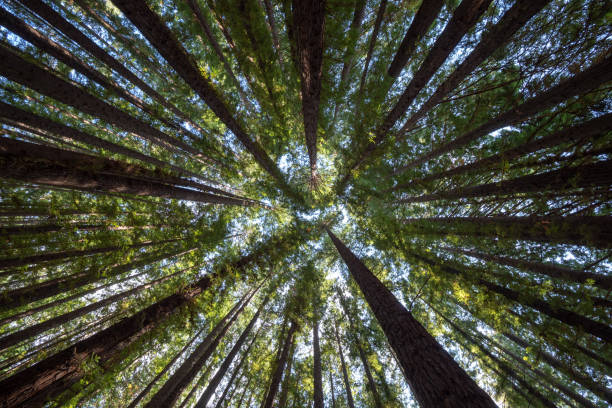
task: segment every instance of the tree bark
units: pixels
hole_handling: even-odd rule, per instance
[[[402,173],[449,152],[464,146],[502,127],[521,122],[534,115],[558,104],[569,98],[589,92],[612,79],[612,56],[608,56],[603,61],[596,63],[587,69],[560,83],[544,92],[529,99],[516,107],[509,110],[488,121],[482,125],[434,149],[395,171],[394,175]]]
[[[146,334],[150,332],[179,308],[185,305],[191,300],[210,287],[215,277],[222,276],[230,270],[242,269],[254,259],[253,254],[241,258],[218,272],[207,275],[186,289],[163,299],[101,331],[47,358],[0,382],[0,405],[7,408],[25,405],[34,407],[41,406],[48,400],[58,395],[83,377],[82,363],[93,356],[98,356],[102,362],[107,361]]]
[[[0,47],[0,72],[7,78],[32,89],[44,95],[57,100],[83,112],[102,119],[127,132],[131,132],[162,147],[175,146],[196,156],[201,156],[203,154],[181,140],[171,137],[163,132],[117,108],[101,100],[82,89],[64,80],[47,70],[27,61],[6,47]]]
[[[508,42],[513,35],[550,2],[550,0],[518,0],[513,5],[492,28],[483,34],[479,43],[474,49],[446,80],[438,87],[434,93],[405,123],[399,133],[404,134],[406,130],[413,128],[419,119],[440,103],[445,96],[454,89],[483,62],[493,54],[498,49]]]
[[[302,104],[302,110],[306,142],[310,162],[311,178],[314,183],[317,179],[317,131],[321,86],[324,37],[325,0],[293,0],[292,9],[298,56],[298,65],[300,69]]]
[[[208,383],[206,388],[194,407],[197,408],[206,408],[209,401],[236,356],[256,322],[263,308],[267,302],[266,298],[238,339],[211,380]]]
[[[330,366],[329,375],[329,379],[331,395],[332,403],[332,408],[336,408],[336,403],[334,386],[333,379],[332,370]]]
[[[444,247],[442,249],[449,252],[462,254],[483,260],[513,267],[531,272],[542,274],[558,279],[564,280],[577,283],[585,283],[589,280],[594,280],[594,285],[604,290],[612,290],[612,278],[601,274],[588,272],[569,268],[561,265],[548,263],[542,263],[496,255],[489,254],[482,252],[458,248]]]
[[[320,347],[319,342],[319,323],[315,316],[315,320],[313,324],[313,361],[314,359],[313,370],[314,388],[313,407],[316,408],[324,408],[322,378],[321,355]]]
[[[612,327],[581,315],[564,308],[553,306],[547,302],[526,294],[521,293],[478,277],[476,283],[486,288],[492,292],[501,295],[507,299],[518,303],[524,306],[532,308],[541,313],[556,319],[563,323],[573,327],[579,328],[592,335],[599,338],[608,343],[612,341]],[[442,263],[412,252],[411,254],[414,258],[434,267],[438,267],[441,271],[451,275],[466,277],[467,275],[465,271]]]
[[[15,179],[38,184],[63,187],[80,191],[117,193],[178,199],[214,204],[220,204],[244,206],[249,206],[254,203],[246,199],[236,198],[188,189],[165,183],[163,179],[136,178],[129,175],[106,174],[105,168],[115,169],[122,164],[106,158],[88,155],[0,137],[0,161],[1,177]]]
[[[462,407],[496,407],[491,399],[465,372],[396,298],[338,238],[327,228],[328,234],[361,290],[367,302],[377,319],[398,359],[414,395],[422,408],[437,408],[445,406]]]
[[[427,32],[434,21],[438,16],[444,3],[442,0],[431,0],[422,2],[409,27],[388,69],[388,75],[396,78],[398,77],[410,58],[417,44]]]
[[[355,408],[353,396],[350,384],[350,380],[345,360],[341,342],[340,337],[338,331],[338,324],[336,320],[335,325],[335,335],[338,347],[338,351],[340,359],[343,378],[347,399],[347,404],[349,408]]]
[[[495,237],[541,242],[564,243],[591,246],[599,248],[610,248],[612,244],[612,216],[569,216],[511,216],[477,217],[452,217],[408,218],[401,221],[405,224],[414,228],[415,233],[453,234],[457,235]]]
[[[287,407],[287,401],[291,385],[292,375],[292,369],[296,347],[296,342],[294,341],[289,352],[286,371],[281,386],[281,393],[280,393],[277,406],[280,407]]]
[[[363,89],[365,85],[366,79],[373,53],[377,40],[380,29],[385,14],[386,6],[389,0],[381,0],[377,12],[373,30],[370,39],[363,70],[360,81],[360,84],[358,94],[361,97],[363,94]]]
[[[260,166],[270,174],[276,180],[283,191],[291,198],[301,201],[301,199],[286,182],[280,170],[267,154],[258,142],[254,141],[247,135],[242,126],[234,117],[208,80],[204,78],[193,60],[177,40],[174,35],[155,13],[151,11],[144,0],[113,0],[113,2],[160,53],[179,75],[201,98],[253,156]]]
[[[263,408],[272,408],[282,378],[290,348],[294,341],[294,337],[298,327],[297,323],[292,320],[290,325],[282,347],[282,351],[276,363],[266,397],[261,406]]]

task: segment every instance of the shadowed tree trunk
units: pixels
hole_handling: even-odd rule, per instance
[[[463,249],[459,248],[443,247],[442,250],[454,253],[458,253],[490,262],[494,262],[503,265],[511,266],[523,270],[546,275],[554,278],[579,283],[587,283],[588,280],[593,280],[595,286],[605,290],[612,290],[612,278],[601,274],[588,272],[581,270],[572,269],[561,265],[548,263],[543,263],[489,254],[477,251]]]
[[[248,200],[219,195],[188,189],[165,183],[164,179],[153,180],[133,177],[128,174],[124,176],[105,172],[105,168],[116,169],[120,164],[112,160],[101,157],[88,155],[0,137],[0,173],[2,178],[11,178],[33,183],[67,188],[81,191],[117,193],[179,199],[207,203],[246,206],[251,206],[252,202]]]
[[[505,126],[521,122],[534,115],[558,104],[569,98],[589,92],[612,79],[612,55],[581,72],[536,96],[531,98],[519,105],[491,119],[482,125],[440,146],[412,161],[394,172],[395,175],[416,167],[428,161],[473,142],[488,134]]]
[[[246,150],[250,152],[261,167],[265,170],[276,180],[283,191],[290,197],[301,203],[301,198],[287,183],[280,170],[263,149],[260,144],[249,137],[241,125],[234,117],[217,92],[206,78],[202,76],[199,69],[192,58],[177,40],[174,35],[158,16],[150,10],[145,1],[141,0],[114,0],[113,2],[139,30],[160,53],[179,75],[201,98],[242,144]]]
[[[350,384],[350,380],[345,360],[342,346],[340,338],[338,331],[338,324],[336,320],[334,328],[335,330],[335,335],[337,343],[339,356],[340,358],[341,366],[347,399],[347,404],[349,408],[355,408],[353,396]]]
[[[468,217],[449,217],[409,218],[402,220],[402,224],[409,225],[413,233],[426,234],[449,234],[471,236],[483,236],[543,242],[565,243],[590,246],[601,248],[608,248],[612,246],[612,216],[573,216],[520,216]]]
[[[438,16],[444,3],[443,0],[433,0],[422,2],[410,25],[406,34],[400,45],[388,70],[388,75],[394,77],[398,77],[402,70],[409,60],[417,44],[426,33],[431,25]]]
[[[281,391],[278,402],[278,407],[286,407],[292,380],[292,368],[294,360],[295,353],[296,347],[296,342],[294,341],[291,347],[288,358],[286,371],[281,385]]]
[[[438,408],[443,406],[464,407],[468,408],[481,407],[491,408],[497,406],[491,399],[465,372],[396,298],[372,273],[328,228],[328,234],[347,266],[382,328],[392,348],[396,354],[407,380],[418,403],[424,408]]]
[[[526,193],[550,191],[561,192],[576,189],[585,189],[597,187],[607,187],[612,185],[612,160],[563,168],[543,173],[523,176],[507,180],[485,184],[463,187],[446,191],[414,197],[408,197],[396,201],[396,203],[409,203],[426,202],[438,200],[448,200],[497,195],[518,195],[522,193]]]
[[[365,84],[368,71],[371,60],[383,20],[388,0],[381,0],[377,12],[373,30],[370,39],[363,70],[360,81],[360,84],[358,94],[361,97],[363,94],[363,89]]]
[[[268,390],[264,401],[261,406],[263,408],[272,408],[283,374],[291,346],[294,341],[294,337],[298,327],[296,322],[292,320],[283,343],[282,351],[276,363]]]
[[[586,317],[567,309],[551,305],[547,302],[526,294],[515,291],[481,278],[477,278],[476,283],[486,288],[492,292],[501,295],[507,299],[528,307],[532,308],[546,315],[556,319],[570,326],[580,328],[586,332],[607,342],[612,341],[612,328],[605,324]],[[459,269],[428,258],[411,251],[410,255],[422,262],[450,275],[455,275],[464,277],[468,276],[465,270]]]
[[[300,69],[302,104],[302,109],[306,142],[309,156],[312,183],[316,185],[317,175],[317,132],[321,86],[324,34],[325,0],[293,0],[293,26],[296,36],[298,63]]]
[[[190,355],[156,393],[145,406],[147,408],[160,408],[173,406],[177,403],[180,396],[187,386],[194,380],[227,332],[231,327],[248,304],[256,291],[251,291],[246,300],[240,299],[236,304],[215,326]]]
[[[255,314],[234,345],[213,377],[208,383],[206,388],[194,407],[199,408],[206,408],[208,402],[215,392],[217,387],[223,378],[226,372],[229,368],[235,357],[244,343],[252,328],[258,319],[263,307],[267,302],[267,298],[262,304]]]
[[[131,132],[162,147],[175,146],[198,157],[204,155],[181,140],[172,137],[141,120],[136,118],[108,103],[101,100],[82,89],[64,80],[47,70],[27,61],[14,52],[3,46],[0,50],[0,73],[9,79],[32,89],[42,94],[57,100],[83,112],[102,119],[127,132]]]
[[[446,80],[439,86],[434,93],[419,109],[419,110],[408,119],[400,131],[400,135],[404,134],[406,130],[413,128],[416,124],[418,120],[422,117],[441,101],[448,93],[457,88],[458,85],[495,51],[508,42],[512,36],[532,18],[536,14],[550,2],[550,0],[518,0],[513,5],[492,28],[483,34],[479,42],[474,49]]]
[[[320,347],[319,342],[319,323],[316,317],[313,323],[313,357],[314,362],[313,367],[314,391],[314,399],[313,408],[324,408],[322,378],[321,355]]]
[[[102,362],[107,361],[135,342],[144,335],[150,332],[165,320],[171,314],[210,287],[215,278],[222,276],[229,270],[242,269],[254,259],[254,255],[250,254],[229,265],[219,272],[207,275],[181,292],[165,298],[95,334],[47,358],[0,382],[0,405],[8,408],[20,406],[26,404],[30,406],[41,406],[46,401],[58,395],[83,377],[82,363],[95,354]]]
[[[330,363],[329,375],[329,379],[331,395],[332,403],[332,408],[336,408],[335,392],[334,387],[332,371]]]

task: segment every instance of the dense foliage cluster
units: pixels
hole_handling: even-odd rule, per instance
[[[608,1],[584,0],[2,0],[0,8],[0,407],[367,407],[605,407],[612,402],[612,260],[612,10]]]

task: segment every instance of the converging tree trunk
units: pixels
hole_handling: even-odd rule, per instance
[[[341,364],[341,366],[347,399],[347,404],[349,408],[355,408],[354,400],[350,384],[350,380],[345,360],[341,341],[338,330],[338,324],[336,320],[334,328],[336,340],[338,348],[338,352]]]
[[[298,328],[298,326],[296,322],[292,320],[291,322],[283,343],[281,354],[276,362],[270,384],[267,391],[265,399],[260,408],[272,408],[283,374],[287,361],[289,350],[294,341],[294,337]]]
[[[321,355],[320,347],[319,342],[319,323],[316,317],[313,323],[313,369],[314,389],[313,408],[324,408],[323,395],[322,378]]]
[[[491,399],[465,372],[396,298],[348,248],[327,228],[328,234],[348,268],[381,326],[402,367],[404,373],[414,395],[422,408],[438,408],[443,406],[464,407],[496,407]]]

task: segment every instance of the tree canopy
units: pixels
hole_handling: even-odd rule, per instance
[[[612,10],[606,1],[588,0],[5,0],[0,7],[0,407],[312,407],[316,408],[491,407],[605,407],[612,403],[612,91]]]

